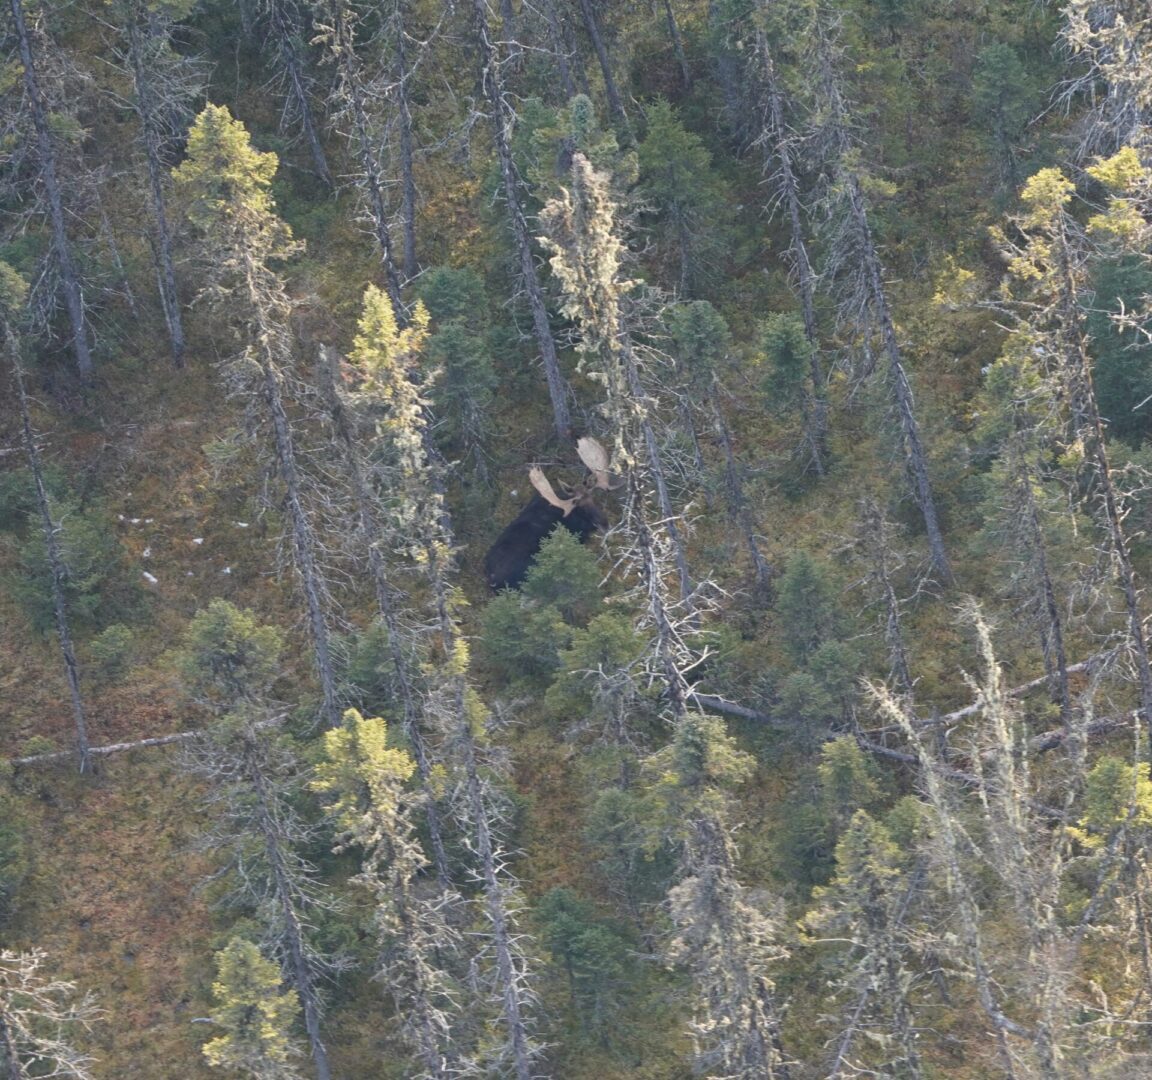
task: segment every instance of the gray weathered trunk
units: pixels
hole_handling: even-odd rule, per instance
[[[329,189],[334,185],[314,118],[302,59],[296,41],[302,30],[294,4],[291,8],[282,0],[264,0],[269,27],[280,65],[287,81],[289,100],[299,120],[301,131],[307,144],[317,175]]]
[[[720,443],[724,458],[725,489],[729,512],[741,531],[751,559],[757,587],[762,590],[768,587],[772,574],[772,568],[761,552],[736,456],[730,429],[716,401],[714,392],[709,392],[708,397],[713,426]]]
[[[489,106],[504,195],[520,266],[521,279],[527,298],[537,341],[541,352],[557,438],[567,441],[570,436],[572,424],[568,403],[568,388],[560,368],[555,341],[552,333],[543,291],[537,276],[536,263],[523,207],[522,182],[511,153],[510,136],[514,116],[506,100],[499,64],[489,34],[485,0],[473,0],[474,28],[480,63],[482,90]]]
[[[931,564],[942,584],[951,585],[953,578],[943,539],[928,471],[927,458],[915,413],[912,389],[904,368],[902,354],[892,319],[881,265],[872,234],[865,201],[858,174],[845,168],[841,174],[847,188],[848,206],[855,232],[859,239],[857,250],[864,276],[872,312],[888,364],[890,386],[899,417],[905,461],[913,480],[915,498],[923,518],[928,541]]]
[[[257,282],[268,271],[254,263],[246,251],[244,257],[253,323],[253,356],[259,368],[259,388],[272,428],[276,467],[284,487],[284,504],[293,551],[294,563],[306,604],[313,656],[322,695],[321,715],[326,727],[337,727],[341,721],[334,664],[331,651],[325,601],[326,589],[317,559],[317,541],[302,498],[300,474],[292,429],[283,401],[280,366],[284,358],[275,354],[279,329],[269,319],[266,296]]]
[[[305,1026],[316,1071],[316,1080],[332,1080],[326,1049],[320,1031],[322,1009],[317,987],[319,973],[309,954],[298,905],[298,892],[283,849],[285,839],[278,826],[279,813],[272,804],[275,797],[268,789],[268,781],[260,762],[260,752],[245,738],[245,751],[252,761],[249,774],[256,798],[256,822],[269,866],[274,903],[278,909],[281,937],[280,945],[285,957],[285,973],[298,995],[302,1008]]]
[[[65,668],[72,706],[76,738],[76,749],[79,771],[84,775],[93,771],[85,711],[80,687],[79,670],[72,642],[64,586],[68,573],[58,542],[59,528],[53,520],[44,482],[39,452],[32,426],[18,344],[12,331],[5,325],[3,329],[15,380],[25,453],[33,480],[49,566],[54,615],[58,640]]]
[[[88,380],[93,375],[93,363],[89,343],[89,334],[81,285],[67,231],[64,204],[58,175],[56,147],[48,121],[47,111],[37,75],[33,44],[24,16],[22,0],[9,0],[22,67],[25,90],[36,136],[39,174],[47,201],[55,254],[61,281],[61,288],[72,331],[72,348],[81,379]]]
[[[759,75],[764,84],[763,127],[760,137],[765,159],[765,173],[772,175],[785,209],[789,226],[789,256],[800,302],[806,338],[810,347],[811,402],[809,406],[806,426],[813,466],[818,475],[823,475],[827,446],[827,403],[815,314],[816,276],[809,256],[794,148],[794,138],[785,120],[785,104],[773,55],[761,30],[756,35]]]
[[[416,244],[416,211],[417,195],[414,171],[414,147],[413,120],[410,105],[409,85],[410,71],[407,59],[405,40],[404,5],[397,5],[396,45],[397,77],[395,92],[398,116],[399,142],[399,161],[401,173],[401,214],[403,237],[403,258],[405,275],[410,282],[419,272]]]
[[[1138,584],[1130,553],[1129,539],[1123,524],[1125,515],[1113,479],[1104,428],[1095,393],[1092,368],[1082,327],[1084,314],[1070,261],[1070,243],[1062,221],[1057,242],[1060,278],[1059,313],[1066,341],[1066,358],[1069,395],[1076,436],[1083,439],[1087,458],[1096,472],[1092,482],[1104,515],[1104,523],[1125,602],[1130,652],[1137,672],[1141,712],[1145,723],[1152,729],[1152,673]]]
[[[178,368],[184,367],[185,339],[173,260],[171,232],[167,218],[165,193],[163,179],[166,174],[161,157],[163,131],[158,117],[157,90],[146,67],[140,28],[136,20],[137,10],[130,10],[127,20],[129,50],[128,55],[135,93],[135,107],[141,123],[141,134],[145,152],[155,232],[153,247],[160,298],[167,328],[174,365]]]
[[[313,653],[322,694],[322,716],[327,727],[337,727],[341,719],[324,602],[324,586],[316,558],[316,539],[302,501],[299,474],[291,426],[283,404],[279,375],[270,361],[264,357],[261,367],[264,398],[272,423],[279,472],[285,488],[285,505],[294,553],[294,561],[306,602]]]
[[[578,0],[585,29],[600,66],[610,111],[614,119],[624,131],[630,131],[630,123],[619,92],[612,69],[611,61],[601,34],[595,11],[590,0]]]
[[[683,86],[686,91],[691,90],[693,82],[677,21],[670,0],[663,0],[663,6],[670,37],[672,41],[675,55],[680,68]]]

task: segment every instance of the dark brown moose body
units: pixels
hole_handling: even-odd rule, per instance
[[[571,494],[565,498],[558,496],[541,469],[533,465],[529,470],[529,479],[537,493],[500,535],[487,553],[484,564],[486,580],[492,589],[517,588],[522,583],[543,542],[559,523],[584,543],[595,532],[606,531],[608,518],[592,498],[593,490],[612,490],[608,455],[603,446],[592,437],[584,436],[577,440],[577,453],[588,471],[586,480],[571,490]]]
[[[543,542],[558,524],[564,526],[583,543],[595,532],[604,531],[608,523],[606,515],[588,496],[579,500],[569,513],[550,503],[537,493],[501,533],[487,553],[484,562],[486,580],[492,589],[517,588],[522,583]]]

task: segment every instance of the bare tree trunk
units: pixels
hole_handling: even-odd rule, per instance
[[[760,135],[765,155],[765,172],[769,173],[771,159],[775,157],[776,165],[773,176],[783,202],[789,223],[789,256],[799,297],[806,338],[810,347],[810,374],[812,385],[808,430],[813,466],[819,476],[824,474],[827,449],[827,403],[815,314],[816,277],[808,252],[794,149],[794,137],[786,123],[784,100],[774,59],[762,30],[757,28],[756,37],[759,74],[764,81],[764,128]]]
[[[294,554],[294,562],[306,603],[313,655],[322,695],[321,715],[326,726],[331,728],[340,725],[341,717],[325,607],[326,587],[316,558],[317,540],[302,499],[299,470],[291,425],[284,406],[280,368],[283,358],[276,355],[279,330],[269,318],[266,292],[258,282],[261,277],[269,274],[266,268],[254,262],[249,251],[241,252],[248,291],[248,300],[255,325],[252,335],[254,358],[259,366],[261,395],[271,422],[277,469],[285,489],[284,503]]]
[[[1033,485],[1035,481],[1031,471],[1016,450],[1009,448],[1013,458],[1011,464],[1014,470],[1013,482],[1021,515],[1030,573],[1038,588],[1042,610],[1041,640],[1046,669],[1055,681],[1056,694],[1063,723],[1067,726],[1071,717],[1071,696],[1063,632],[1063,623],[1050,570],[1047,547],[1040,519]]]
[[[445,688],[450,701],[449,738],[463,774],[468,823],[471,828],[471,847],[476,858],[495,959],[497,989],[512,1072],[518,1080],[533,1080],[532,1060],[540,1053],[530,1036],[527,1012],[532,996],[527,986],[523,955],[516,944],[517,935],[508,903],[507,871],[493,836],[489,799],[479,773],[475,739],[468,707],[468,684],[466,674],[449,672]],[[434,543],[426,543],[426,564],[439,618],[441,646],[448,664],[458,655],[458,633],[453,617],[444,562]]]
[[[663,6],[670,37],[672,41],[675,55],[680,68],[684,91],[691,91],[693,81],[687,61],[682,39],[670,0],[663,0]]]
[[[415,278],[419,270],[416,251],[416,211],[417,195],[414,173],[414,154],[413,121],[410,105],[409,86],[409,73],[405,43],[404,7],[402,3],[397,7],[396,47],[397,69],[396,95],[398,118],[401,179],[401,212],[403,236],[403,255],[405,275],[409,281]]]
[[[285,487],[285,500],[296,565],[308,610],[310,633],[316,667],[322,690],[322,716],[327,727],[338,727],[341,719],[323,597],[325,590],[315,556],[316,542],[314,533],[301,499],[299,475],[291,426],[283,405],[279,376],[269,358],[262,358],[261,370],[265,402],[272,421],[279,472]]]
[[[271,872],[273,894],[282,924],[283,939],[281,946],[286,955],[286,972],[299,997],[304,1017],[304,1024],[316,1070],[316,1080],[332,1080],[326,1049],[320,1031],[322,1009],[317,988],[319,973],[309,956],[297,903],[298,892],[287,864],[283,849],[283,837],[278,826],[278,813],[273,805],[266,776],[259,760],[259,752],[245,738],[245,751],[254,762],[248,772],[256,797],[257,825]]]
[[[522,182],[511,153],[510,132],[515,119],[506,99],[498,61],[489,34],[485,0],[472,0],[475,36],[479,54],[482,89],[489,105],[504,194],[520,264],[521,280],[527,296],[536,336],[541,351],[557,437],[565,442],[570,438],[572,425],[568,402],[568,388],[561,371],[543,292],[537,275],[536,264],[522,202]]]
[[[299,14],[294,5],[290,10],[285,0],[264,0],[270,28],[280,64],[288,81],[289,96],[298,116],[302,132],[309,149],[317,175],[330,190],[334,185],[314,119],[301,58],[295,40],[300,33]]]
[[[1130,651],[1137,671],[1141,712],[1145,723],[1152,730],[1152,665],[1149,658],[1138,584],[1129,549],[1129,541],[1123,524],[1125,513],[1122,509],[1111,470],[1105,433],[1096,398],[1091,364],[1083,331],[1083,313],[1071,264],[1071,245],[1062,215],[1058,220],[1058,251],[1060,286],[1059,312],[1066,340],[1070,405],[1077,436],[1084,441],[1087,459],[1095,470],[1094,482],[1125,603]]]
[[[167,328],[174,365],[178,368],[184,367],[185,340],[173,262],[171,232],[167,219],[163,178],[166,174],[161,158],[163,136],[156,113],[155,89],[144,64],[140,27],[137,22],[137,8],[127,12],[128,54],[136,98],[136,110],[140,118],[148,173],[155,232],[153,248],[160,298]]]
[[[37,141],[39,173],[47,201],[53,238],[53,245],[61,279],[61,287],[72,330],[72,347],[80,377],[87,382],[93,374],[93,363],[89,345],[89,333],[80,281],[67,231],[62,193],[58,177],[56,148],[49,124],[44,101],[37,77],[33,46],[24,16],[23,0],[9,0],[23,72],[23,81]]]
[[[729,427],[715,399],[715,393],[711,390],[708,395],[713,424],[723,450],[725,466],[725,485],[729,511],[741,530],[751,559],[757,587],[763,590],[769,585],[773,570],[760,550],[742,482]]]
[[[862,504],[862,537],[870,565],[869,574],[880,595],[884,610],[884,635],[888,650],[892,676],[901,693],[909,697],[914,689],[902,628],[901,607],[892,578],[895,569],[890,534],[893,528],[884,518],[881,508],[874,499],[868,498]]]
[[[25,453],[33,480],[45,543],[50,575],[52,599],[58,640],[67,676],[75,727],[78,768],[81,775],[93,772],[85,711],[80,686],[79,671],[71,636],[64,585],[68,574],[57,539],[59,528],[52,519],[35,434],[32,427],[18,343],[14,334],[5,321],[3,329],[16,385]]]
[[[524,1012],[525,996],[524,977],[513,946],[514,930],[509,918],[504,886],[498,868],[498,856],[493,843],[487,806],[478,772],[472,735],[465,725],[459,733],[463,751],[467,797],[475,831],[475,853],[478,860],[488,919],[491,925],[502,1014],[508,1037],[508,1044],[515,1080],[532,1080],[534,1073],[532,1067],[533,1054]],[[461,717],[466,726],[467,721],[462,712]],[[461,696],[460,707],[465,706]]]
[[[857,250],[869,294],[870,304],[889,365],[890,384],[899,416],[905,460],[914,482],[914,495],[925,524],[931,563],[942,584],[951,585],[953,578],[939,523],[927,465],[927,460],[915,414],[912,389],[903,365],[902,355],[889,307],[882,269],[873,238],[858,173],[844,168],[841,175],[847,186],[848,206],[860,243]]]
[[[27,1080],[28,1074],[20,1060],[19,1053],[4,1009],[0,1007],[0,1046],[3,1050],[3,1060],[6,1064],[7,1080]]]
[[[578,93],[568,58],[573,54],[570,49],[570,41],[558,18],[553,0],[540,0],[541,10],[547,25],[553,55],[555,56],[565,99],[569,100]],[[587,94],[586,79],[583,91]]]
[[[601,70],[611,114],[624,131],[630,131],[630,123],[619,93],[612,70],[611,61],[601,35],[595,11],[590,0],[579,0],[580,8],[585,30],[596,54]]]

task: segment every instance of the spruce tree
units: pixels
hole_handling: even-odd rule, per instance
[[[294,379],[294,345],[289,321],[292,307],[283,281],[269,264],[298,252],[289,228],[275,213],[269,188],[278,163],[275,154],[254,151],[244,126],[233,119],[226,108],[208,104],[197,118],[189,135],[187,159],[173,174],[189,220],[198,232],[201,259],[208,264],[209,281],[203,293],[242,325],[243,350],[220,364],[229,391],[244,402],[260,449],[270,452],[283,489],[283,503],[296,573],[306,606],[314,663],[321,690],[320,718],[330,727],[340,723],[335,666],[331,643],[328,588],[321,560],[320,545],[306,501],[305,478],[298,460],[297,438],[286,400]]]
[[[203,1053],[209,1065],[244,1073],[259,1080],[299,1080],[301,1074],[294,1065],[301,1052],[289,1030],[299,1011],[299,1003],[294,992],[280,993],[281,977],[277,965],[263,956],[256,945],[242,938],[235,938],[216,955],[217,979],[213,984],[215,1003],[211,1021],[225,1032],[204,1044]]]

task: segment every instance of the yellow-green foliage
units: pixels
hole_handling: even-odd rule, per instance
[[[262,1080],[287,1080],[298,1075],[292,1063],[301,1053],[290,1033],[290,1028],[300,1010],[295,993],[280,993],[281,978],[278,967],[263,956],[257,946],[239,937],[217,954],[218,977],[213,986],[216,1007],[211,1017],[212,1021],[226,1030],[224,1034],[207,1042],[202,1049],[205,1057],[212,1066],[241,1071]]]
[[[323,733],[325,758],[316,766],[314,781],[310,785],[314,791],[334,798],[329,810],[338,829],[354,842],[364,844],[375,842],[376,815],[394,816],[401,786],[413,775],[416,767],[408,752],[388,746],[387,724],[382,718],[364,718],[355,708],[345,711],[343,726]]]

